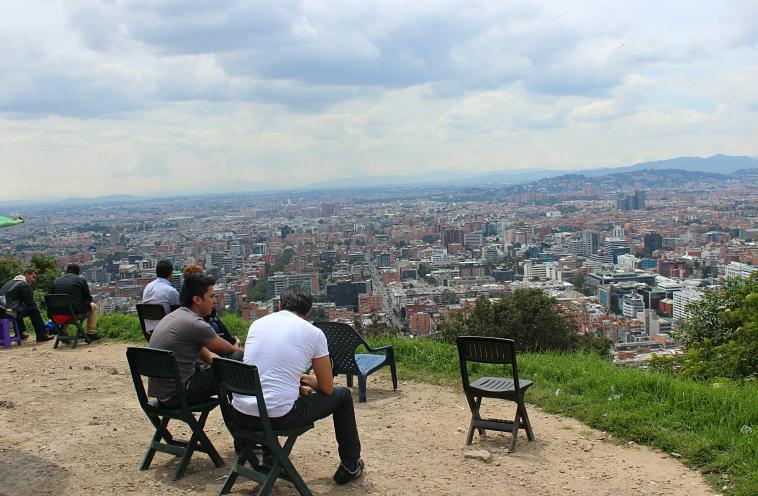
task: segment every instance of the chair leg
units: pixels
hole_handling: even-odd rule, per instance
[[[479,410],[479,406],[481,401],[481,397],[478,400],[466,394],[466,398],[470,408],[472,415],[469,429],[466,440],[466,446],[470,445],[472,442],[475,429],[475,420],[480,420]]]
[[[390,363],[390,367],[391,375],[393,386],[393,390],[397,391],[397,373],[396,366],[395,362],[393,357],[393,359]]]
[[[149,447],[144,457],[139,469],[142,471],[147,470],[150,466],[157,450],[156,451],[155,445],[160,443],[160,439],[164,437],[164,433],[171,418],[163,417],[158,424],[154,418],[150,418],[151,422],[156,426],[156,430],[154,434]]]
[[[519,427],[520,427],[521,411],[520,407],[517,404],[517,409],[513,423],[511,427],[511,431],[512,435],[510,444],[509,449],[509,453],[514,451],[518,435]]]
[[[197,438],[198,443],[196,449],[205,452],[209,456],[216,467],[224,467],[224,461],[216,450],[212,443],[205,433],[204,428],[210,411],[204,411],[196,421],[192,417],[192,421],[187,422],[193,430],[197,432],[198,440]]]
[[[521,418],[524,425],[527,433],[528,441],[533,441],[535,440],[533,432],[527,412],[526,406],[523,402],[520,402],[518,407],[521,414]]]
[[[366,388],[367,376],[362,374],[358,375],[359,393],[359,402],[362,403],[366,402]]]
[[[346,381],[347,387],[352,388],[353,386],[353,378],[352,374],[348,374],[350,373],[346,374]]]

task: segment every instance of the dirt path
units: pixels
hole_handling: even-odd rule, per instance
[[[493,432],[481,443],[475,438],[474,448],[488,450],[492,456],[490,463],[464,457],[464,438],[469,416],[463,395],[459,390],[411,382],[401,382],[398,392],[393,392],[386,375],[369,381],[368,403],[355,405],[366,468],[365,478],[346,487],[337,487],[330,479],[338,461],[331,422],[323,421],[296,442],[293,461],[314,494],[375,495],[432,495],[511,494],[548,495],[582,494],[603,495],[708,495],[713,493],[698,474],[685,468],[669,455],[638,446],[619,446],[608,442],[603,434],[574,420],[543,413],[534,406],[529,409],[537,440],[529,444],[522,432],[514,454],[506,453],[507,437]],[[217,494],[229,468],[216,469],[203,453],[195,455],[183,480],[170,482],[178,461],[169,455],[158,453],[150,470],[141,473],[137,469],[153,429],[138,406],[125,359],[125,344],[99,343],[74,350],[51,350],[50,344],[29,344],[0,351],[0,495]],[[212,413],[206,431],[229,466],[234,459],[234,450],[218,410]],[[256,484],[240,479],[232,494],[252,494]],[[291,485],[279,481],[273,493],[277,495],[297,494]]]

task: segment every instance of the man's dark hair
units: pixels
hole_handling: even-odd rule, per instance
[[[156,268],[156,273],[157,277],[169,279],[168,278],[172,275],[173,271],[173,266],[171,262],[167,260],[162,260],[157,263]]]
[[[23,275],[35,274],[37,273],[36,269],[32,268],[27,268],[23,271]]]
[[[280,296],[280,309],[291,311],[299,315],[307,315],[310,311],[312,307],[312,298],[309,293],[305,291],[303,287],[299,285],[292,285],[283,290]]]
[[[194,296],[203,297],[207,291],[207,288],[215,284],[215,280],[211,276],[203,274],[193,274],[192,276],[185,278],[181,289],[180,300],[181,305],[188,308],[192,306]]]
[[[80,275],[81,270],[80,266],[78,264],[72,263],[73,264],[68,264],[66,268],[66,273],[71,273],[76,275]]]

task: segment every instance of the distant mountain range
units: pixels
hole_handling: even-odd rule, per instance
[[[343,189],[430,185],[455,184],[467,186],[523,183],[568,174],[579,174],[590,177],[595,177],[642,170],[667,170],[674,169],[695,172],[730,174],[740,170],[758,168],[758,158],[743,156],[714,155],[706,158],[698,157],[682,157],[665,160],[638,163],[630,166],[597,168],[580,170],[524,169],[509,171],[493,171],[475,174],[464,171],[436,171],[417,175],[397,176],[372,176],[326,181],[312,184],[300,189]]]
[[[539,168],[495,171],[476,173],[460,170],[429,172],[415,175],[369,176],[333,180],[310,184],[299,188],[263,189],[257,184],[247,184],[242,181],[236,182],[236,193],[217,193],[221,196],[232,194],[276,194],[290,192],[314,192],[337,189],[341,190],[391,188],[407,188],[425,186],[465,187],[519,185],[550,178],[571,175],[578,175],[595,178],[644,170],[654,171],[675,170],[697,173],[754,176],[758,170],[758,158],[742,156],[714,155],[706,158],[698,157],[682,157],[665,160],[638,163],[630,166],[597,168],[578,170],[560,170]],[[83,205],[103,204],[185,196],[206,196],[214,194],[207,192],[202,194],[193,191],[146,196],[119,194],[89,198],[71,198],[63,200],[46,202],[34,201],[18,201],[0,202],[3,213],[14,213],[33,205],[57,206],[65,208]],[[613,181],[610,177],[601,182]]]

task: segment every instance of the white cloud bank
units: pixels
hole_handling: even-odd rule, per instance
[[[295,186],[332,178],[456,169],[476,171],[530,167],[573,168],[622,164],[681,155],[739,154],[758,155],[758,65],[758,13],[754,2],[639,2],[625,6],[592,2],[476,2],[468,1],[360,2],[189,0],[118,0],[110,1],[8,2],[0,7],[0,146],[3,150],[0,200],[131,193],[188,192]]]

